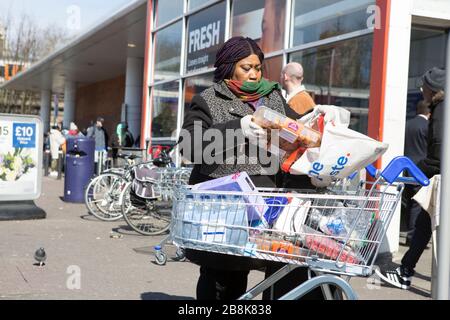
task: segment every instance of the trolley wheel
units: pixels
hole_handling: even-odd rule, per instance
[[[120,193],[121,189],[125,186],[126,182],[125,178],[118,173],[108,172],[109,173],[104,173],[92,179],[85,190],[85,204],[90,214],[103,221],[115,221],[122,218],[121,208],[119,203]]]
[[[180,262],[182,262],[186,261],[186,258],[184,249],[180,248],[177,248],[176,253],[176,260]]]
[[[160,251],[157,251],[155,254],[155,260],[158,265],[165,265],[167,261],[167,256],[164,252]]]

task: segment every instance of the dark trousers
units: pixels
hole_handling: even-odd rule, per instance
[[[247,289],[248,276],[249,272],[248,270],[242,271],[237,271],[219,270],[203,266],[200,266],[200,276],[197,285],[197,300],[235,300],[245,293]]]
[[[241,296],[247,291],[248,277],[249,271],[237,271],[219,270],[212,268],[200,266],[200,276],[197,285],[197,300],[235,300]],[[274,294],[272,299],[278,299],[304,282],[308,280],[308,273],[307,268],[297,268],[280,280],[275,283],[273,290]],[[324,297],[320,288],[316,288],[311,292],[300,299],[302,300],[323,300]],[[274,273],[284,265],[280,263],[274,263],[266,267],[266,278]],[[263,292],[263,300],[271,300],[271,294],[270,289]]]
[[[431,223],[431,219],[429,215],[426,211],[422,209],[416,221],[414,234],[411,240],[410,246],[408,251],[406,252],[401,261],[402,267],[412,272],[431,238],[432,234]]]
[[[406,205],[405,209],[408,233],[407,234],[407,238],[409,242],[411,241],[415,230],[416,221],[422,210],[421,206],[414,200],[411,198],[416,194],[420,188],[420,186],[416,186],[407,185],[405,188],[403,195],[404,195]]]

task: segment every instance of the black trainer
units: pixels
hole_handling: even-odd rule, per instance
[[[376,274],[383,280],[388,283],[398,288],[406,290],[410,288],[412,277],[412,273],[411,275],[404,272],[401,267],[399,267],[395,270],[391,271],[382,272],[378,269],[375,270]]]

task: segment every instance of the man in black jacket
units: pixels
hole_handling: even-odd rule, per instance
[[[423,82],[422,90],[423,96],[425,101],[430,103],[431,115],[428,128],[428,135],[427,152],[426,157],[418,162],[418,167],[430,178],[440,173],[441,143],[442,145],[443,125],[444,92],[445,82],[445,70],[434,67],[425,73],[422,78]],[[425,210],[421,210],[415,225],[415,231],[412,238],[410,248],[405,254],[402,259],[401,264],[396,270],[383,273],[377,271],[378,275],[387,282],[401,289],[408,289],[411,284],[411,280],[417,263],[431,238],[432,233],[430,216]]]
[[[404,155],[409,157],[416,165],[427,156],[428,125],[430,114],[429,103],[423,100],[417,104],[417,115],[406,123],[405,136],[405,140]],[[422,209],[418,203],[411,198],[419,191],[420,186],[407,185],[403,193],[403,197],[405,205],[404,212],[406,217],[408,231],[407,238],[407,243],[410,243],[415,229],[415,222]]]

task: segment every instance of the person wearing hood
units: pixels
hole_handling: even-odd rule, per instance
[[[73,122],[71,122],[69,126],[68,136],[70,137],[81,136],[82,136],[82,134],[78,129],[77,125]]]
[[[118,139],[118,143],[121,147],[132,148],[134,144],[134,139],[132,133],[129,131],[127,122],[120,122],[117,127],[116,132]]]
[[[424,74],[422,78],[423,86],[420,88],[423,95],[424,101],[429,104],[431,114],[429,120],[427,138],[427,147],[426,156],[416,164],[425,174],[429,179],[434,176],[440,174],[441,154],[441,148],[443,136],[444,118],[445,81],[446,75],[444,69],[433,67]],[[401,266],[394,270],[383,272],[376,270],[381,279],[392,285],[405,290],[410,288],[413,275],[415,274],[415,267],[432,236],[432,228],[430,216],[428,212],[422,209],[415,222],[415,229],[411,241],[409,250],[405,253],[401,261]]]

